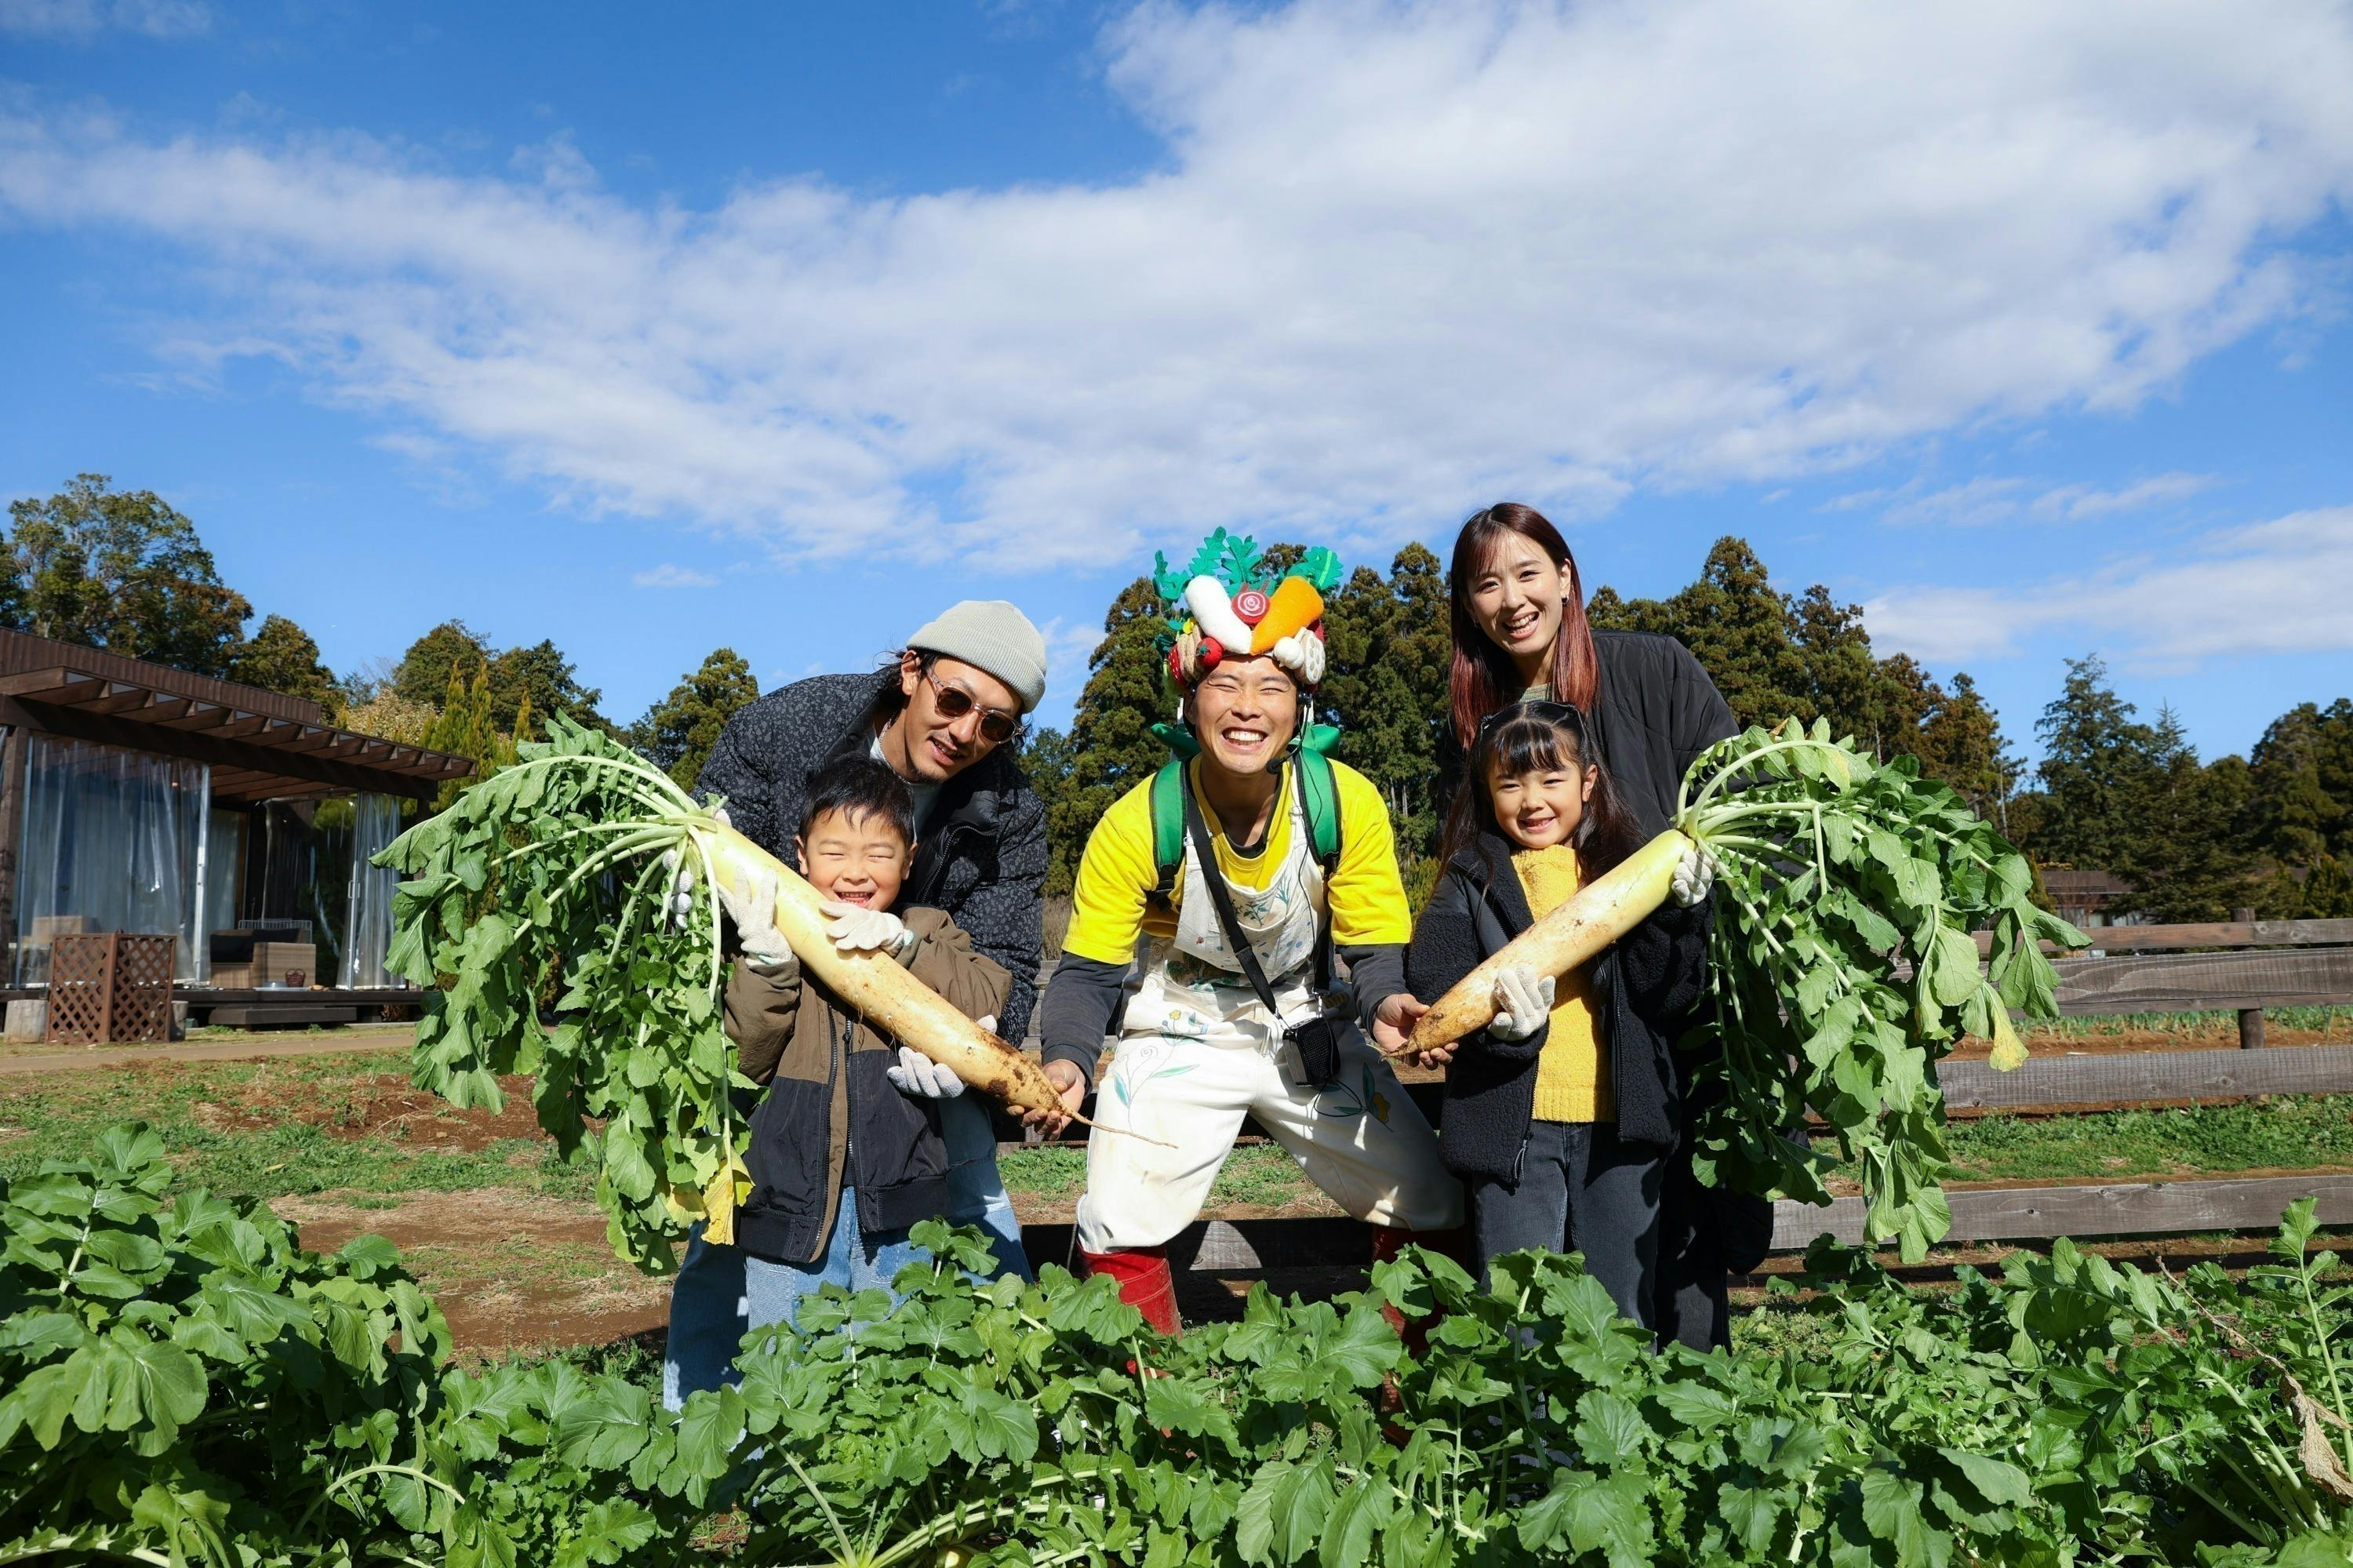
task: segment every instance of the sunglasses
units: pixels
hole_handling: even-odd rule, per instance
[[[1513,704],[1493,711],[1482,717],[1478,726],[1478,737],[1484,741],[1503,724],[1520,717],[1532,717],[1569,731],[1582,739],[1586,733],[1584,718],[1579,709],[1574,705],[1549,700],[1536,700]]]
[[[978,730],[980,736],[993,745],[1000,745],[1010,739],[1019,728],[1020,716],[999,709],[983,707],[972,694],[961,688],[945,684],[932,672],[924,671],[922,676],[934,690],[937,712],[944,719],[953,722],[978,708],[982,714]]]

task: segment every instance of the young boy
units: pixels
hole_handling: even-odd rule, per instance
[[[854,1290],[887,1287],[897,1270],[922,1255],[906,1236],[911,1225],[934,1216],[970,1224],[981,1212],[955,1213],[941,1114],[965,1086],[946,1069],[882,1036],[801,969],[773,922],[774,885],[725,899],[742,946],[723,998],[727,1033],[738,1044],[741,1071],[765,1089],[753,1115],[746,1161],[754,1189],[735,1215],[735,1245],[745,1253],[748,1319],[754,1329],[790,1319],[800,1298],[828,1280]],[[892,909],[913,861],[914,807],[908,787],[884,764],[864,757],[838,759],[812,779],[796,846],[802,873],[827,902],[830,935],[840,948],[885,952],[968,1015],[991,1028],[1008,991],[1008,970],[973,948],[965,934],[936,908]],[[999,1247],[1000,1266],[1027,1275],[1026,1262]]]

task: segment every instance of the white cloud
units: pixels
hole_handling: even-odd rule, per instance
[[[1039,629],[1047,649],[1048,675],[1047,691],[1051,703],[1067,708],[1081,692],[1090,673],[1089,662],[1108,633],[1102,622],[1073,622],[1058,616]]]
[[[1984,525],[2019,520],[2080,521],[2165,505],[2200,493],[2219,482],[2214,475],[2170,472],[2107,491],[2088,484],[2042,485],[2017,477],[1982,477],[1928,493],[1916,483],[1898,489],[1859,492],[1833,499],[1825,509],[1849,510],[1882,505],[1883,521],[1898,524]]]
[[[199,35],[210,29],[213,18],[210,7],[197,0],[0,0],[0,33],[86,40],[108,29],[133,32],[159,39]]]
[[[2270,522],[2214,531],[2165,554],[2137,556],[2092,573],[2012,589],[1921,587],[1897,588],[1867,602],[1863,609],[1875,643],[1937,662],[2007,655],[2032,632],[2061,629],[2083,641],[2099,641],[2139,664],[2179,669],[2217,656],[2273,653],[2327,653],[2353,650],[2353,615],[2347,612],[2346,585],[2353,582],[2353,505],[2296,513]]]
[[[710,573],[669,563],[634,573],[631,579],[634,586],[643,588],[670,589],[675,588],[702,588],[716,586],[718,578]]]
[[[194,281],[227,283],[219,333],[292,355],[328,397],[453,440],[582,508],[691,519],[797,554],[978,555],[996,567],[1110,563],[1229,522],[1269,534],[1388,539],[1506,493],[1574,512],[1606,508],[1631,485],[1818,472],[1930,434],[2070,408],[2129,409],[2210,350],[2310,309],[2325,268],[2287,243],[2353,190],[2353,15],[2326,0],[2277,0],[2260,26],[2198,0],[2114,9],[2031,4],[1705,5],[1302,0],[1271,11],[1146,5],[1107,29],[1108,79],[1167,141],[1164,166],[1124,181],[868,198],[807,179],[747,185],[707,212],[625,202],[559,137],[496,175],[457,176],[358,139],[285,140],[259,132],[161,142],[58,114],[0,121],[0,219],[148,237],[184,248]]]

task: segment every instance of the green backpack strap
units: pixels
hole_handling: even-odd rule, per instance
[[[1163,911],[1172,911],[1176,874],[1185,859],[1185,832],[1183,800],[1185,757],[1179,756],[1164,764],[1155,773],[1150,786],[1156,883],[1147,901]]]
[[[1293,762],[1297,788],[1306,813],[1314,853],[1328,880],[1338,865],[1343,840],[1341,811],[1332,761],[1313,735],[1294,752]],[[1176,875],[1186,855],[1182,770],[1187,760],[1181,756],[1164,764],[1154,776],[1150,789],[1156,882],[1150,896],[1157,908],[1171,909]]]
[[[1342,844],[1341,810],[1332,763],[1325,752],[1311,744],[1301,747],[1294,759],[1300,792],[1306,812],[1314,851],[1328,882],[1337,866]]]

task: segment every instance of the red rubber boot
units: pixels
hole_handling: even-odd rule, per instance
[[[1120,1299],[1140,1310],[1148,1325],[1161,1334],[1173,1337],[1181,1333],[1172,1274],[1164,1247],[1151,1247],[1102,1253],[1080,1252],[1089,1275],[1108,1275],[1118,1281]]]
[[[1394,1259],[1405,1246],[1417,1245],[1445,1256],[1470,1269],[1468,1228],[1460,1226],[1442,1231],[1417,1232],[1393,1226],[1374,1225],[1372,1260],[1375,1265]],[[1419,1357],[1427,1351],[1427,1334],[1437,1319],[1435,1316],[1422,1322],[1409,1336],[1403,1314],[1393,1307],[1384,1307],[1383,1315],[1394,1330],[1406,1339],[1409,1351]]]

